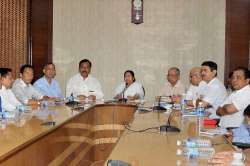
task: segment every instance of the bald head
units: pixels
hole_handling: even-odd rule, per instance
[[[190,83],[195,86],[198,86],[199,84],[202,80],[201,72],[201,68],[199,67],[195,67],[191,69],[190,72],[190,76],[189,74],[190,78]]]

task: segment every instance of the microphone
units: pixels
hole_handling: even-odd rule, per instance
[[[121,102],[125,102],[126,104],[127,100],[124,96],[124,94],[128,87],[128,84],[126,83],[124,88],[122,92],[121,91],[122,97],[122,98],[118,100]]]
[[[180,132],[180,129],[174,126],[171,126],[170,121],[171,116],[174,111],[173,111],[169,114],[168,118],[167,123],[168,124],[160,126],[160,132]]]
[[[157,106],[155,106],[154,105],[153,110],[157,110],[162,111],[166,110],[166,108],[162,107],[160,104],[162,96],[159,96],[159,98]]]

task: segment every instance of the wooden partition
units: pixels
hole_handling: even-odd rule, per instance
[[[0,7],[0,20],[1,18],[0,25],[0,67],[5,67],[12,68],[14,76],[18,76],[20,65],[26,63],[28,58],[28,52],[29,48],[28,44],[29,36],[29,0],[23,0],[19,1],[13,0],[1,0]]]
[[[250,33],[250,1],[248,0],[226,0],[226,22],[225,55],[225,76],[224,74],[225,79],[224,79],[226,84],[226,82],[230,72],[234,70],[235,68],[240,66],[247,67],[249,66],[249,59]]]
[[[14,165],[34,165],[38,166],[51,165],[51,166],[58,165],[79,165],[83,166],[96,165],[103,165],[105,161],[120,137],[124,130],[123,124],[131,121],[136,107],[132,105],[114,104],[109,105],[101,104],[90,108],[69,119],[69,120],[60,125],[43,132],[39,135],[33,138],[27,139],[27,142],[16,147],[0,157],[0,165],[7,165],[5,166]],[[37,120],[27,122],[30,123],[37,123]],[[15,130],[12,128],[8,128],[5,130]],[[37,127],[33,128],[34,130],[41,127]],[[30,129],[30,133],[34,131]]]

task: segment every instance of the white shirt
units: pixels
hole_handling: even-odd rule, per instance
[[[99,82],[96,78],[91,75],[87,75],[89,76],[85,79],[82,77],[80,73],[79,73],[72,77],[71,77],[67,84],[66,91],[66,97],[69,97],[72,93],[74,97],[77,97],[79,95],[86,95],[84,96],[95,95],[96,97],[96,99],[102,99],[104,95],[103,94],[100,83]]]
[[[210,104],[212,107],[207,109],[207,111],[209,111],[211,113],[210,118],[217,119],[221,118],[220,117],[216,115],[216,111],[218,107],[222,104],[225,99],[227,95],[227,92],[225,86],[220,82],[218,78],[215,77],[209,82],[204,90],[205,90],[205,92],[203,100],[204,101]]]
[[[5,85],[4,87],[3,85],[2,88],[0,90],[0,94],[2,101],[2,106],[5,111],[15,111],[17,107],[18,106],[22,105],[17,99],[14,94],[11,90],[12,89],[6,89]]]
[[[250,103],[250,86],[248,85],[239,90],[237,90],[231,93],[231,94],[221,105],[221,107],[225,105],[226,104],[232,104],[235,106],[238,111],[239,112],[234,113],[234,114],[222,116],[219,125],[222,127],[226,127],[224,128],[231,127],[239,127],[242,123],[244,121],[244,117],[243,114],[245,109]]]
[[[133,82],[130,86],[126,88],[126,84],[125,82],[121,84],[115,89],[115,96],[119,94],[121,94],[125,97],[123,98],[127,98],[128,96],[132,96],[139,95],[139,99],[143,99],[144,97],[144,93],[143,86],[139,83],[137,82]]]
[[[183,95],[181,94],[185,93],[185,87],[181,82],[179,79],[176,84],[174,85],[176,86],[173,86],[167,81],[162,89],[160,93],[162,97],[163,96],[168,96],[179,95]]]
[[[12,92],[15,94],[16,98],[24,104],[27,104],[29,99],[34,99],[38,100],[43,98],[43,95],[38,91],[30,84],[26,84],[21,78],[17,79],[16,79],[12,87]]]
[[[204,96],[205,92],[204,92],[207,85],[208,84],[204,81],[201,81],[198,86],[192,85],[192,84],[190,85],[188,90],[187,91],[186,96],[186,100],[192,100],[194,101],[198,99],[199,97]]]

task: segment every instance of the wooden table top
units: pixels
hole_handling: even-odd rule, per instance
[[[172,116],[173,114],[170,116],[173,117],[171,125],[178,126],[182,131],[179,133],[168,133],[163,134],[156,130],[150,130],[146,132],[140,132],[125,131],[121,137],[119,141],[110,155],[108,159],[118,160],[122,160],[127,162],[135,166],[146,166],[179,165],[186,165],[187,164],[184,157],[177,156],[176,153],[177,149],[182,149],[177,147],[176,142],[178,140],[182,140],[189,137],[199,137],[196,127],[197,117],[188,117],[182,126],[179,116]],[[135,114],[134,120],[131,124],[131,129],[138,130],[162,125],[167,123],[166,122],[169,114],[153,112],[141,114]],[[203,137],[207,139],[211,139],[212,143],[221,145],[214,146],[216,152],[224,151],[233,149],[231,145],[227,143],[223,136],[217,136],[212,138]],[[199,165],[207,165],[207,161],[199,160]]]
[[[51,106],[44,109],[40,108],[32,110],[27,113],[23,113],[14,120],[8,120],[6,127],[3,128],[1,121],[0,122],[0,160],[11,154],[16,151],[30,144],[39,138],[51,132],[69,121],[82,112],[80,111],[74,110],[67,106],[63,105],[59,105],[57,106]],[[86,105],[84,105],[84,111],[86,111],[93,107],[97,107],[105,105],[128,105],[123,103],[105,103],[102,101],[94,103],[89,103]],[[55,125],[41,125],[47,122],[55,122]],[[135,106],[132,103],[131,106]]]
[[[176,161],[185,162],[182,157],[175,156],[177,148],[176,143],[177,139],[181,140],[188,137],[196,137],[197,135],[195,118],[191,118],[182,126],[178,117],[174,115],[171,124],[178,126],[183,130],[179,133],[171,133],[163,134],[155,130],[151,130],[141,133],[133,132],[126,130],[121,137],[108,159],[115,159],[127,161],[134,166],[147,166],[176,165]],[[27,114],[23,115],[12,124],[10,124],[4,129],[0,129],[0,160],[21,148],[32,143],[35,140],[51,132],[63,124],[64,124],[82,112],[74,111],[70,108],[65,106],[57,106],[55,107],[50,107],[46,110],[34,110]],[[133,120],[130,125],[132,129],[144,129],[150,127],[159,126],[166,123],[169,114],[163,113],[150,112],[141,114],[136,113]],[[229,144],[225,144],[225,139],[221,136],[212,138],[213,143],[223,143],[223,144],[215,146],[216,151],[232,150],[232,148]],[[56,122],[55,126],[49,125],[41,125],[42,123],[52,121]],[[101,106],[101,104],[97,104],[89,107],[96,107]]]
[[[15,150],[17,150],[28,144],[37,138],[46,134],[52,130],[56,128],[70,119],[80,113],[76,111],[72,111],[69,107],[63,106],[55,106],[57,107],[52,107],[47,110],[39,109],[41,110],[34,110],[29,113],[25,113],[20,117],[19,118],[12,122],[7,122],[9,123],[6,127],[5,129],[0,129],[0,159],[1,159],[8,155]],[[41,125],[41,124],[49,121],[53,121],[56,122],[55,126],[51,125]]]

